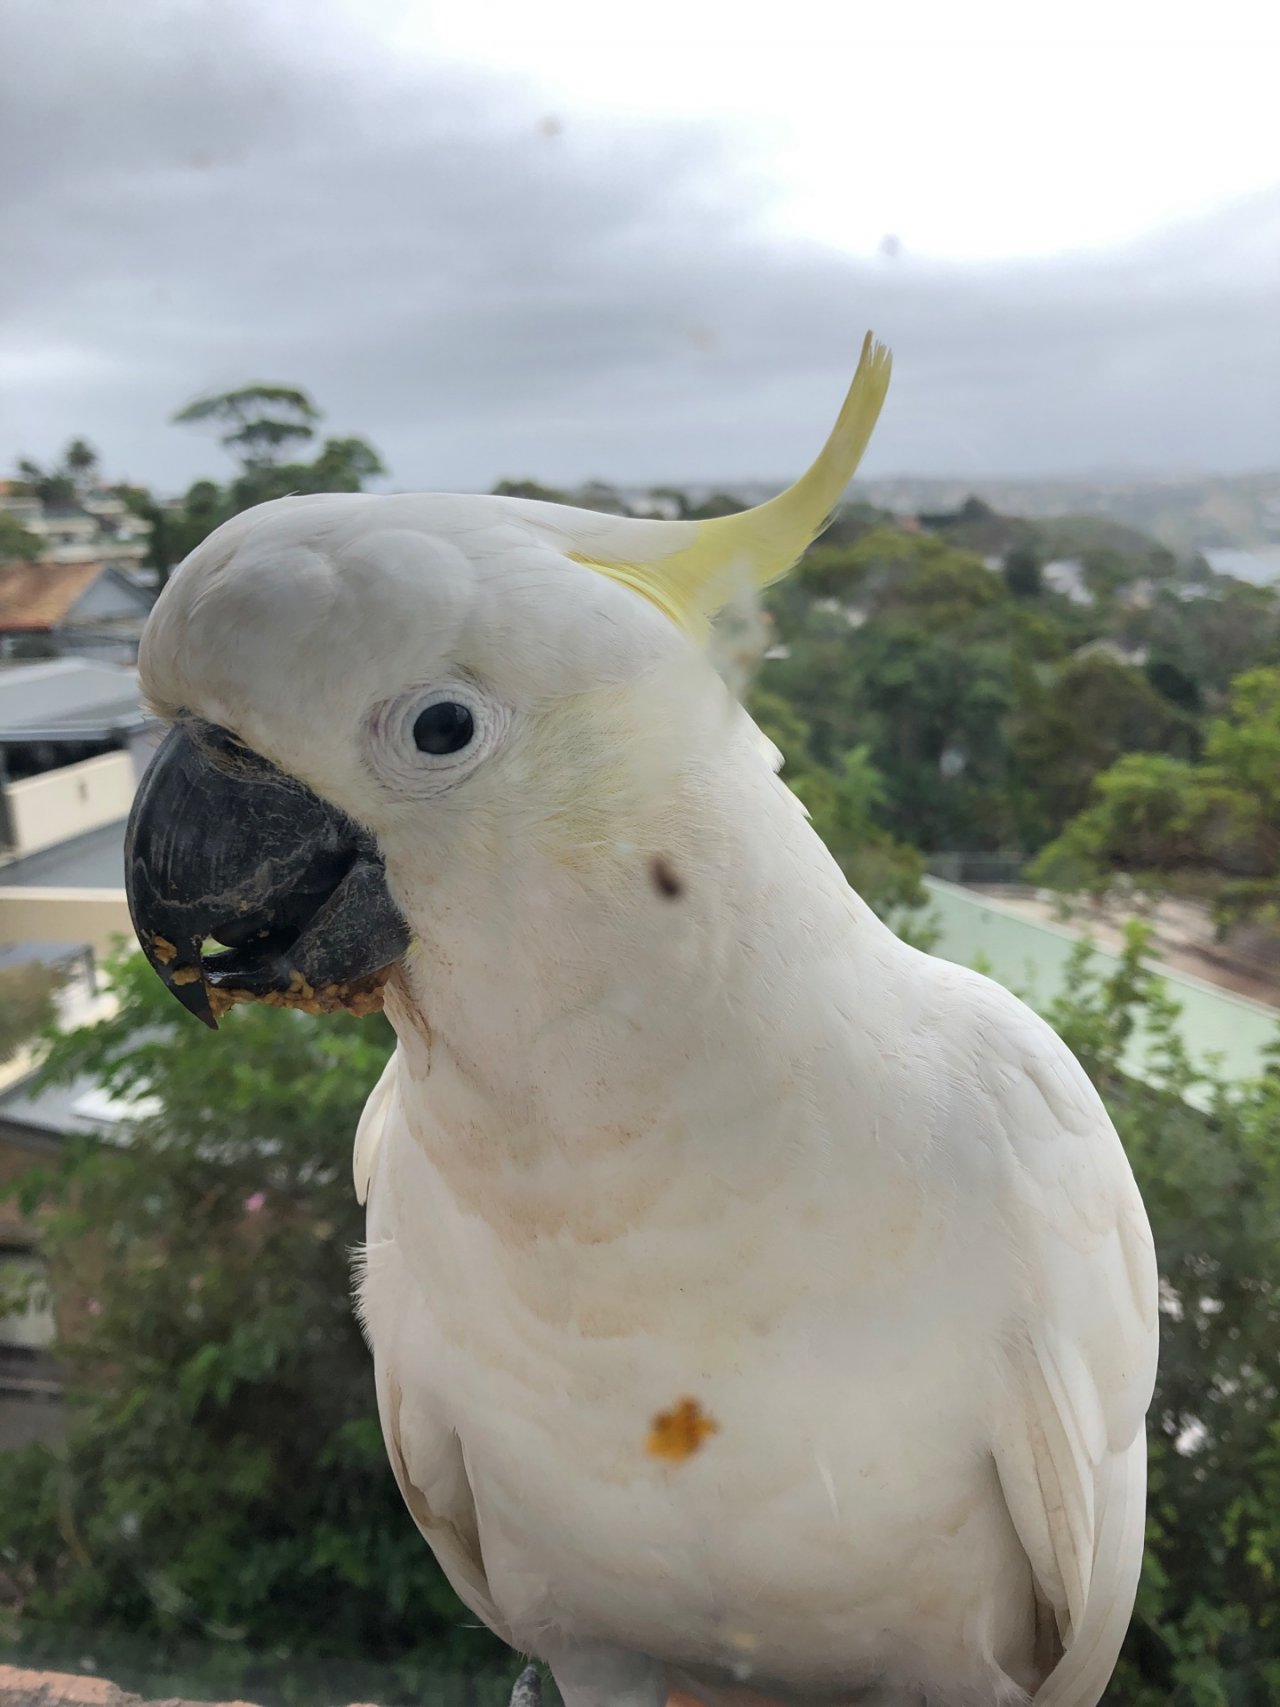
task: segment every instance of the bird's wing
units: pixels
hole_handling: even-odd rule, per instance
[[[492,1599],[481,1552],[475,1505],[460,1442],[455,1432],[423,1408],[409,1404],[389,1363],[375,1354],[376,1387],[381,1424],[391,1466],[404,1501],[455,1592],[468,1607],[511,1646],[516,1645]]]
[[[1012,1520],[1030,1562],[1039,1595],[1056,1619],[1063,1653],[1035,1697],[1036,1707],[1095,1707],[1111,1675],[1129,1622],[1142,1557],[1145,1499],[1145,1416],[1154,1383],[1157,1342],[1158,1278],[1148,1220],[1120,1140],[1096,1092],[1073,1055],[1047,1025],[1005,992],[981,980],[981,1058],[1004,1132],[1007,1188],[1003,1195],[1007,1231],[1018,1253],[1026,1289],[1022,1326],[1009,1351],[1008,1403],[1000,1406],[995,1423],[997,1465]]]
[[[357,1202],[363,1206],[367,1202],[370,1184],[388,1118],[388,1113],[397,1089],[400,1054],[398,1048],[390,1056],[383,1071],[367,1099],[358,1124],[353,1147],[353,1180]]]
[[[469,1608],[507,1642],[513,1642],[493,1602],[483,1564],[474,1499],[460,1442],[454,1430],[428,1407],[405,1393],[396,1370],[405,1362],[400,1353],[401,1337],[423,1313],[421,1301],[411,1296],[414,1282],[387,1233],[377,1191],[377,1171],[381,1153],[398,1117],[398,1078],[400,1051],[396,1049],[368,1099],[356,1132],[352,1169],[359,1202],[370,1201],[360,1308],[374,1354],[375,1382],[380,1421],[390,1463],[402,1497],[455,1592]]]

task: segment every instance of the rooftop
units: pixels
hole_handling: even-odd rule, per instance
[[[122,818],[77,837],[0,865],[0,887],[9,888],[123,889],[124,884],[124,836],[127,819]]]
[[[63,621],[74,604],[107,569],[103,562],[81,562],[69,563],[43,562],[39,563],[13,563],[0,568],[0,628],[7,631],[38,632],[55,627]]]
[[[60,658],[0,668],[0,742],[101,740],[142,728],[150,719],[141,702],[136,671],[121,666],[79,658]]]
[[[64,942],[42,941],[0,943],[0,969],[37,964],[52,968],[66,968],[85,961],[88,950]]]
[[[67,1136],[98,1136],[119,1141],[120,1122],[128,1117],[130,1110],[125,1104],[113,1101],[97,1082],[88,1077],[79,1077],[68,1082],[40,1084],[37,1075],[32,1075],[0,1093],[0,1123],[9,1128],[19,1128],[33,1138],[56,1142]]]

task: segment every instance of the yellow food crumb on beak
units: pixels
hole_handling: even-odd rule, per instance
[[[152,948],[155,959],[162,966],[167,965],[175,958],[177,951],[175,945],[167,939],[157,934],[152,937]]]
[[[171,980],[174,985],[183,986],[191,984],[200,980],[201,974],[197,967],[180,967],[173,975]]]
[[[268,1006],[294,1009],[315,1015],[331,1013],[341,1009],[359,1018],[382,1010],[384,1003],[385,987],[395,964],[391,964],[358,980],[313,987],[299,970],[292,972],[287,990],[259,996],[215,985],[208,988],[209,1005],[216,1020],[220,1020],[230,1008],[239,1003],[256,1001]]]
[[[706,1413],[696,1399],[684,1396],[671,1410],[658,1413],[652,1421],[646,1447],[649,1454],[672,1463],[684,1462],[699,1450],[707,1437],[719,1432],[719,1424]]]

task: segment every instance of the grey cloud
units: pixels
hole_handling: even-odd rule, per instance
[[[730,136],[699,127],[565,119],[558,133],[529,89],[493,77],[396,61],[376,39],[342,36],[323,13],[278,5],[265,14],[227,0],[21,1],[0,106],[0,199],[10,240],[0,271],[0,456],[51,454],[73,432],[95,440],[111,468],[169,489],[222,464],[218,448],[167,420],[195,392],[259,377],[302,383],[323,403],[331,430],[370,436],[403,487],[484,487],[504,473],[561,481],[782,477],[811,453],[831,417],[866,324],[894,343],[896,380],[869,470],[969,475],[1274,464],[1280,391],[1280,194],[1261,197],[1110,253],[1002,268],[935,267],[904,253],[862,261],[769,235],[768,205]]]

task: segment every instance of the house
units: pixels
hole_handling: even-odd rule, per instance
[[[142,703],[136,670],[96,658],[59,657],[0,666],[0,1000],[8,1020],[0,1053],[0,1449],[57,1437],[62,1421],[60,1377],[51,1353],[56,1313],[47,1295],[36,1227],[2,1189],[56,1156],[69,1134],[111,1138],[122,1116],[90,1083],[42,1087],[34,1080],[41,1010],[52,996],[55,1024],[72,1027],[110,1008],[111,1000],[99,987],[98,962],[130,928],[124,885],[123,837],[132,798],[161,731]],[[109,601],[85,602],[84,593],[102,593],[103,565],[40,563],[0,572],[0,607],[11,620],[17,607],[28,624],[106,616]],[[125,583],[128,610],[146,613],[147,596]],[[76,1300],[58,1300],[58,1320],[78,1304]]]
[[[116,934],[130,929],[123,888],[123,832],[137,784],[160,735],[159,726],[143,706],[134,670],[78,658],[64,658],[0,668],[0,945],[40,939],[106,952]]]
[[[155,748],[158,725],[143,703],[135,669],[76,657],[0,666],[0,856],[20,857],[127,814],[135,786]],[[98,777],[112,778],[106,790]]]
[[[134,514],[117,494],[101,489],[89,490],[72,503],[47,503],[23,490],[14,490],[16,482],[0,482],[0,509],[41,540],[40,562],[67,563],[94,562],[113,564],[128,576],[139,575],[148,552],[152,522]]]
[[[153,601],[151,592],[105,561],[60,563],[45,561],[0,565],[0,658],[77,655],[126,664],[135,662],[141,633]]]
[[[142,705],[135,671],[79,658],[61,658],[0,668],[0,998],[9,1001],[8,1058],[0,1061],[0,1188],[54,1158],[69,1133],[110,1134],[115,1116],[92,1085],[41,1087],[33,1080],[37,1045],[24,1031],[38,1023],[38,1005],[53,981],[56,1024],[80,1024],[111,1005],[99,986],[97,962],[130,927],[123,883],[123,832],[136,785],[159,731]],[[60,1382],[49,1348],[54,1334],[54,1309],[43,1292],[43,1267],[34,1227],[11,1200],[0,1199],[0,1270],[9,1296],[0,1301],[0,1449],[56,1437],[61,1425]],[[12,1299],[15,1280],[31,1288],[20,1305]],[[25,1026],[12,1020],[26,1002],[32,1014]]]

